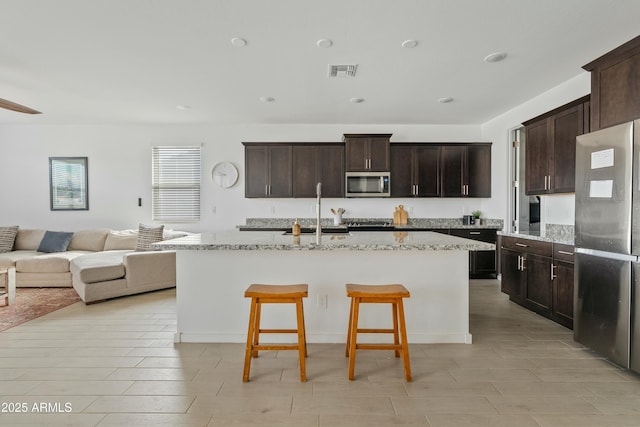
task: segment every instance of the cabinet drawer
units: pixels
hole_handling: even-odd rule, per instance
[[[552,243],[528,239],[519,238],[507,236],[501,236],[501,247],[505,248],[547,257],[552,257]]]
[[[574,261],[574,246],[572,245],[553,243],[553,259],[573,263]]]
[[[497,239],[496,234],[496,230],[490,229],[482,229],[478,230],[466,229],[454,229],[450,229],[450,234],[459,237],[480,241],[491,243],[496,243]]]

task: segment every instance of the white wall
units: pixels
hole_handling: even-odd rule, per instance
[[[202,214],[200,224],[166,224],[170,227],[194,231],[228,229],[244,223],[247,217],[314,217],[315,201],[310,199],[244,199],[244,153],[241,141],[341,142],[343,133],[393,133],[391,142],[492,142],[492,197],[488,199],[328,199],[323,201],[323,217],[330,217],[330,208],[344,207],[347,211],[345,217],[370,217],[391,218],[395,207],[403,203],[411,217],[458,217],[479,208],[485,217],[508,219],[510,131],[524,121],[578,98],[590,92],[589,73],[584,73],[482,125],[451,126],[439,125],[275,125],[181,126],[177,125],[119,126],[70,125],[66,126],[10,125],[0,127],[0,225],[18,224],[23,227],[35,227],[71,231],[92,227],[135,228],[139,222],[151,223],[150,193],[151,179],[150,147],[157,145],[203,145]],[[49,211],[48,160],[49,156],[87,156],[89,160],[89,211]],[[573,195],[543,197],[542,222],[573,224]],[[232,161],[240,169],[240,179],[232,189],[220,189],[211,181],[210,172],[213,165],[222,160]],[[142,207],[136,206],[139,196],[143,200]]]
[[[340,125],[301,125],[157,126],[63,126],[12,125],[0,127],[0,224],[17,224],[21,226],[73,231],[92,227],[135,228],[140,222],[151,223],[150,193],[151,179],[151,147],[157,145],[203,145],[202,215],[200,224],[166,224],[170,227],[194,231],[228,229],[244,223],[247,217],[314,217],[315,200],[309,199],[244,199],[244,153],[241,141],[302,141],[319,142],[342,141],[342,133],[392,133],[392,142],[482,142],[480,126]],[[486,212],[502,213],[505,209],[496,209],[493,199],[328,199],[323,201],[323,217],[331,217],[329,209],[342,207],[348,210],[344,217],[392,217],[395,206],[404,204],[410,215],[417,217],[457,217],[476,209]],[[49,211],[48,160],[49,156],[87,156],[89,160],[89,211]],[[223,160],[232,161],[240,170],[240,181],[232,189],[220,189],[212,182],[210,174],[213,164]],[[497,170],[505,169],[499,156],[492,161]],[[494,198],[501,199],[500,186],[496,186],[494,177]],[[137,205],[138,197],[142,197],[142,208]]]
[[[490,211],[492,215],[505,219],[505,224],[508,224],[511,168],[510,162],[511,148],[511,141],[510,130],[520,127],[521,123],[590,93],[590,73],[582,72],[581,74],[501,115],[482,125],[482,139],[493,141],[493,159],[494,164],[492,180],[493,187],[492,191],[495,208]],[[562,224],[574,224],[574,195],[568,195],[541,196],[541,228],[547,223]]]

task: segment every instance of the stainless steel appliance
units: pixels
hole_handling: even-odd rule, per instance
[[[345,180],[346,186],[346,197],[390,197],[390,172],[346,172]]]
[[[577,137],[576,165],[575,246],[574,339],[622,366],[640,373],[640,266],[640,119]]]

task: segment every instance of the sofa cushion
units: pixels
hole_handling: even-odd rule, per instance
[[[151,244],[162,241],[163,237],[164,226],[153,227],[141,224],[139,226],[137,241],[136,246],[136,251],[151,251]]]
[[[11,267],[11,266],[15,267],[17,261],[23,259],[32,258],[40,254],[35,251],[19,250],[21,251],[13,251],[5,253],[0,253],[0,268]]]
[[[119,250],[135,250],[137,241],[137,230],[124,230],[118,231],[114,230],[110,230],[106,238],[104,246],[104,251]]]
[[[54,273],[69,272],[70,270],[69,266],[70,260],[90,252],[74,251],[76,252],[68,252],[45,254],[40,254],[27,258],[17,260],[15,265],[18,272],[39,273]]]
[[[36,251],[45,234],[45,230],[39,229],[27,229],[19,228],[16,237],[14,248],[14,250],[27,250]]]
[[[48,253],[59,252],[64,252],[66,251],[71,240],[74,233],[66,232],[46,231],[44,236],[38,247],[37,251],[42,252]]]
[[[104,250],[105,243],[109,230],[107,229],[94,229],[92,230],[83,230],[74,232],[68,247],[68,250],[80,250],[96,252]]]
[[[4,253],[12,251],[13,249],[18,229],[18,226],[11,226],[7,227],[0,227],[0,253]]]
[[[112,280],[120,279],[125,277],[125,268],[123,262],[123,257],[131,251],[126,250],[124,251],[107,251],[83,256],[75,258],[71,261],[70,269],[74,277],[80,279],[80,281],[86,284],[101,282]]]

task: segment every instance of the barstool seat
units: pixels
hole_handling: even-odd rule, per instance
[[[303,305],[302,298],[308,297],[308,284],[283,285],[263,284],[251,284],[244,294],[246,298],[251,298],[251,306],[244,365],[243,382],[249,381],[250,366],[252,357],[258,357],[258,351],[265,350],[299,350],[300,377],[300,381],[306,381],[306,371],[305,358],[307,354]],[[296,305],[297,329],[260,329],[261,305],[270,303],[291,303]],[[297,344],[259,344],[259,335],[263,333],[295,333],[299,336]]]
[[[406,381],[412,381],[404,313],[403,298],[410,298],[410,293],[402,284],[373,285],[346,284],[347,296],[351,298],[350,314],[348,327],[346,351],[345,355],[349,358],[349,369],[348,376],[349,380],[353,380],[354,376],[356,353],[357,349],[378,350],[394,350],[396,357],[402,357],[403,361]],[[392,305],[393,329],[366,329],[358,327],[360,303],[388,303]],[[376,344],[357,344],[357,333],[380,334],[393,334],[394,338],[393,344],[380,343]]]

